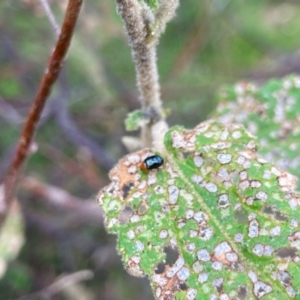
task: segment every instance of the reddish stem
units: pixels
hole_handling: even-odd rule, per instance
[[[50,58],[46,69],[41,81],[37,92],[29,113],[20,138],[15,156],[8,172],[7,178],[4,183],[4,199],[0,199],[4,202],[0,204],[0,226],[1,226],[11,205],[13,197],[13,192],[19,171],[29,153],[30,146],[32,142],[36,129],[39,120],[47,99],[51,91],[51,89],[58,77],[63,65],[73,34],[83,0],[69,0],[66,11],[64,20],[60,34],[54,50]]]

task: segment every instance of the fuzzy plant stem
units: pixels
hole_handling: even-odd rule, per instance
[[[159,36],[164,29],[167,21],[173,16],[178,4],[178,0],[163,0],[157,10],[158,14],[158,18],[143,1],[135,0],[116,0],[118,13],[124,21],[127,34],[129,39],[129,43],[132,49],[132,54],[136,69],[137,78],[137,82],[140,94],[141,106],[145,114],[150,118],[150,122],[142,128],[142,138],[143,146],[148,147],[152,147],[152,141],[151,128],[153,124],[164,119],[164,114],[160,94],[159,76],[158,75],[156,50]],[[167,1],[169,3],[177,3],[174,5],[166,5]]]
[[[158,73],[156,61],[156,43],[147,42],[147,38],[149,35],[149,30],[147,27],[153,22],[154,16],[148,7],[137,0],[117,0],[117,6],[118,12],[123,19],[125,24],[125,28],[129,39],[129,43],[132,49],[132,54],[136,69],[137,80],[140,96],[142,110],[150,117],[150,120],[163,118],[162,104],[160,98],[160,89],[158,79]],[[142,138],[143,146],[147,147],[151,147],[152,142],[151,135],[151,124],[147,124],[142,129]]]
[[[136,65],[137,80],[141,97],[145,101],[142,101],[142,109],[150,118],[151,122],[142,128],[142,140],[145,147],[152,147],[152,142],[151,127],[154,122],[159,120],[163,120],[164,116],[160,94],[160,87],[158,79],[158,73],[156,61],[156,47],[153,45],[149,47],[140,47],[136,53],[133,49],[133,54],[135,59]]]

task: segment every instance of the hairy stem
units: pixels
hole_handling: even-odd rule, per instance
[[[160,97],[160,88],[158,80],[158,73],[156,61],[156,43],[149,38],[151,33],[150,26],[154,21],[154,15],[148,7],[137,0],[116,0],[118,12],[124,21],[127,34],[129,39],[129,43],[132,49],[132,54],[136,69],[138,88],[139,88],[141,105],[143,111],[149,115],[150,119],[163,119],[163,112]],[[142,129],[142,135],[143,145],[146,147],[151,147],[152,143],[151,134],[151,124],[147,124]]]
[[[142,140],[145,147],[152,147],[151,127],[153,122],[164,119],[164,115],[160,95],[160,87],[158,79],[158,73],[156,59],[156,47],[153,45],[149,47],[146,46],[142,47],[133,48],[133,56],[135,61],[137,78],[138,85],[142,101],[142,110],[151,118],[151,122],[142,128]]]
[[[132,54],[136,69],[137,79],[137,83],[139,90],[142,109],[150,120],[150,122],[142,127],[142,138],[143,146],[148,147],[152,147],[155,143],[153,132],[153,126],[161,121],[166,124],[164,121],[164,114],[160,94],[160,89],[157,63],[156,50],[159,38],[165,29],[166,23],[174,17],[176,9],[179,5],[179,0],[161,0],[159,5],[154,13],[142,0],[116,0],[118,12],[124,21],[127,34],[129,39],[129,43],[132,49]]]

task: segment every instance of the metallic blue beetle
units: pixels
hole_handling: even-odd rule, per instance
[[[141,169],[148,170],[156,169],[160,167],[164,162],[163,158],[157,155],[153,155],[145,159],[141,167]]]

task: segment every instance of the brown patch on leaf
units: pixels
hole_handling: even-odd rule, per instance
[[[296,231],[298,232],[295,232],[291,235],[288,237],[288,240],[291,242],[298,240],[300,240],[300,231]]]
[[[242,285],[243,286],[239,286],[238,289],[237,299],[240,300],[244,300],[248,298],[248,291],[246,286]]]
[[[131,188],[138,186],[137,185],[141,183],[137,178],[140,168],[140,161],[154,154],[148,149],[144,149],[133,154],[140,159],[134,159],[132,153],[120,159],[116,166],[109,172],[109,178],[111,179],[112,183],[100,191],[98,198],[101,204],[101,197],[106,193],[110,194],[116,198],[126,199]],[[143,193],[147,188],[146,184],[145,188],[138,191]]]
[[[145,274],[143,270],[141,269],[140,264],[140,258],[139,256],[135,256],[128,260],[128,262],[126,266],[127,271],[132,275],[137,277],[141,277],[145,276]]]
[[[168,300],[172,300],[174,296],[175,293],[181,289],[180,287],[185,283],[179,280],[179,278],[175,275],[170,278],[166,277],[166,272],[171,268],[170,266],[166,266],[165,270],[166,271],[153,277],[153,279],[156,285],[156,289],[160,289],[160,299]]]
[[[122,188],[123,198],[126,199],[129,194],[129,193],[131,189],[134,185],[134,184],[133,182],[129,182],[129,183],[123,186]]]
[[[295,258],[296,255],[298,250],[294,247],[283,247],[281,248],[280,248],[275,252],[277,257],[282,258],[280,259],[285,259],[290,260],[294,258]]]
[[[273,205],[265,205],[262,209],[262,213],[269,215],[269,216],[278,221],[287,221],[288,219],[288,218],[285,214],[280,211]]]

